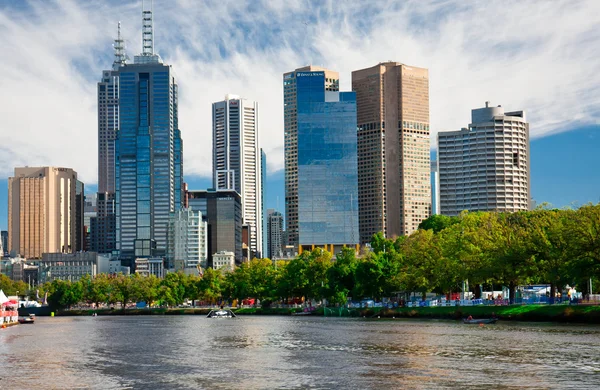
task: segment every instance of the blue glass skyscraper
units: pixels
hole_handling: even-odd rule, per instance
[[[353,245],[359,243],[358,222],[357,134],[356,97],[355,92],[341,92],[326,88],[326,76],[324,71],[295,72],[296,88],[297,116],[298,227],[298,242],[301,248],[310,245]]]
[[[116,192],[117,248],[124,263],[130,265],[134,264],[132,260],[139,257],[164,256],[167,248],[169,215],[181,208],[183,182],[182,155],[182,142],[178,124],[178,103],[177,86],[171,67],[163,63],[160,57],[153,52],[152,27],[152,11],[143,11],[143,53],[134,57],[134,64],[125,64],[119,68],[120,83],[119,88],[119,131],[117,136],[115,158]]]

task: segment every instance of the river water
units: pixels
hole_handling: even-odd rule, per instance
[[[234,319],[208,319],[203,316],[110,316],[104,317],[38,317],[34,325],[22,325],[0,330],[0,389],[337,389],[438,389],[481,388],[493,389],[552,388],[600,389],[600,327],[594,326],[502,322],[482,327],[451,321],[397,319],[375,320],[343,318],[241,316]]]

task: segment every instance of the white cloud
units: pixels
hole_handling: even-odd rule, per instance
[[[350,90],[350,72],[388,59],[430,69],[430,114],[433,133],[467,126],[472,108],[480,107],[487,100],[511,110],[526,109],[534,138],[588,124],[597,124],[600,119],[600,56],[600,1],[517,1],[493,2],[434,1],[321,2],[313,1],[154,1],[156,34],[154,47],[174,69],[180,86],[180,125],[184,142],[185,174],[211,176],[211,104],[230,92],[260,102],[260,141],[267,154],[270,172],[283,168],[283,132],[282,73],[311,62],[340,72],[342,90]],[[96,85],[102,70],[112,66],[111,44],[118,20],[122,21],[130,58],[141,48],[141,2],[37,2],[0,5],[0,89],[1,175],[9,176],[14,166],[47,164],[74,167],[86,183],[96,182]]]

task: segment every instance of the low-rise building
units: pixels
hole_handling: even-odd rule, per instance
[[[39,266],[39,283],[43,284],[57,279],[64,280],[76,281],[85,275],[89,275],[93,278],[97,274],[98,260],[98,256],[96,252],[79,252],[75,253],[42,253],[42,259],[32,261],[33,265]]]
[[[161,257],[152,257],[148,258],[139,258],[135,259],[135,273],[139,274],[142,276],[147,276],[154,275],[159,278],[163,278],[165,270],[164,269],[164,259]]]
[[[124,275],[129,275],[130,271],[129,267],[122,266],[120,260],[116,257],[109,255],[104,255],[98,254],[98,267],[97,272],[98,274],[102,273],[106,274],[115,275],[121,273]]]
[[[233,271],[235,264],[235,255],[233,252],[225,251],[220,251],[213,254],[213,269],[218,270],[220,269]]]

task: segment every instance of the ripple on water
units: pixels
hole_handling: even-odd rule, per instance
[[[429,321],[401,320],[385,321],[331,318],[245,317],[230,321],[216,321],[197,316],[165,317],[140,317],[66,318],[40,318],[33,327],[15,327],[0,332],[0,355],[6,364],[0,364],[0,377],[5,378],[13,372],[20,372],[13,382],[14,388],[51,388],[136,389],[157,388],[255,389],[272,388],[298,389],[317,388],[527,388],[600,388],[600,327],[545,324],[501,323],[481,328],[465,326],[455,321]]]

